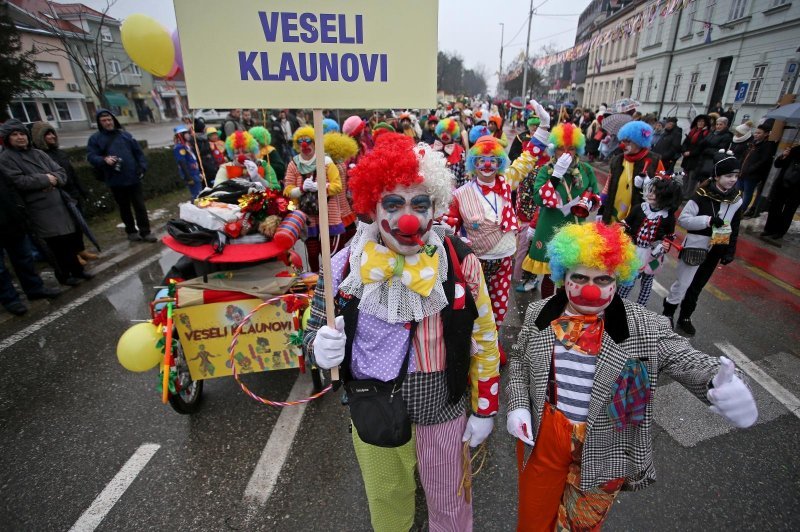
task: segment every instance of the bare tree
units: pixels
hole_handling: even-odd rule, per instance
[[[25,92],[36,92],[41,82],[45,81],[45,77],[38,73],[34,61],[35,50],[23,50],[19,33],[8,13],[8,6],[4,3],[0,3],[0,121],[5,121],[8,107],[14,97]]]
[[[68,59],[81,74],[83,79],[91,92],[105,108],[109,106],[106,94],[107,87],[124,73],[133,71],[133,63],[130,59],[115,72],[110,69],[106,59],[106,52],[102,32],[103,28],[109,28],[107,21],[113,18],[108,13],[117,0],[107,0],[105,8],[99,14],[96,30],[90,32],[84,28],[90,28],[84,5],[77,4],[61,7],[62,11],[70,8],[70,15],[77,15],[76,22],[66,21],[53,2],[48,2],[49,10],[48,18],[41,21],[58,40],[58,45],[48,42],[35,41],[40,50]]]

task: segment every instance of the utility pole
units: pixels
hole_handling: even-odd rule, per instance
[[[499,75],[497,91],[498,93],[498,98],[503,98],[503,58],[504,36],[504,23],[500,22],[501,30],[501,35],[500,58]]]
[[[525,59],[523,75],[522,93],[523,103],[527,102],[527,95],[526,90],[528,70],[529,58],[529,53],[530,37],[532,16],[534,11],[533,6],[533,0],[531,0],[530,4],[528,20],[527,40],[526,42]]]

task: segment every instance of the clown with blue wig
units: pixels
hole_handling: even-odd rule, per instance
[[[549,241],[547,251],[552,279],[560,288],[554,296],[532,304],[527,310],[522,329],[510,355],[507,388],[507,431],[517,439],[518,491],[518,531],[599,530],[620,491],[642,489],[656,480],[653,452],[653,400],[660,371],[665,373],[737,428],[751,427],[759,417],[756,404],[742,373],[725,357],[716,358],[694,349],[686,338],[674,333],[668,319],[619,296],[617,289],[634,281],[640,267],[635,247],[620,224],[591,223],[562,225]]]

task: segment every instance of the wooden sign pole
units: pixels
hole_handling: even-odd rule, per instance
[[[320,262],[324,283],[324,293],[327,325],[335,329],[334,289],[332,283],[331,256],[328,215],[327,181],[323,133],[323,115],[321,109],[313,109],[313,117],[315,137],[316,174],[318,189],[318,195],[319,213],[318,218],[319,236],[321,247],[321,258]],[[334,382],[339,380],[339,371],[336,367],[331,369],[331,377]]]

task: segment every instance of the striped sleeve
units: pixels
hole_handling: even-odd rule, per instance
[[[472,336],[473,352],[471,358],[469,375],[471,384],[470,399],[472,411],[478,416],[487,417],[496,415],[499,404],[499,359],[497,329],[491,309],[491,303],[484,277],[479,260],[474,254],[470,254],[462,261],[462,269],[465,280],[472,295],[478,310],[478,316],[474,323]]]

